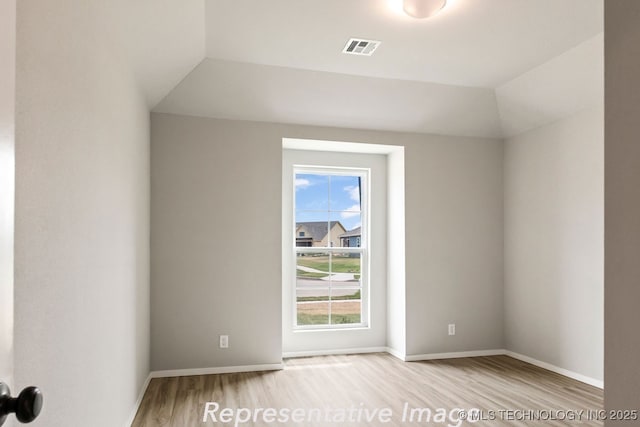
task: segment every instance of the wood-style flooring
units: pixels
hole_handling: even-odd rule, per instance
[[[460,422],[459,426],[601,426],[603,422],[586,419],[590,410],[592,415],[603,407],[602,390],[506,356],[497,356],[417,362],[403,362],[387,354],[375,354],[311,357],[285,360],[285,368],[280,371],[210,375],[153,379],[150,383],[132,427],[234,426],[235,422],[203,421],[206,402],[216,402],[219,406],[216,418],[223,408],[247,408],[254,412],[258,408],[274,408],[283,418],[290,409],[303,408],[309,421],[265,422],[258,411],[258,422],[241,422],[238,426],[448,426],[457,426],[456,412],[443,422],[435,416],[439,408],[447,410],[477,408],[483,410],[483,420],[472,423],[468,420]],[[406,405],[411,410],[428,408],[432,411],[430,422],[426,422],[427,411],[422,411],[422,421],[416,422],[419,412],[415,411],[413,423],[402,415]],[[383,423],[377,418],[370,422],[365,418],[384,408],[389,408],[392,414],[388,422]],[[344,416],[357,420],[362,422],[340,421]],[[584,410],[579,421],[561,417],[577,417]],[[537,417],[556,418],[536,421]]]

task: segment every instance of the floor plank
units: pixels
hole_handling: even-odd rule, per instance
[[[388,426],[433,425],[456,425],[456,412],[442,424],[434,417],[438,409],[443,408],[448,413],[456,408],[482,410],[485,419],[472,423],[467,420],[459,424],[463,426],[601,426],[603,422],[587,419],[587,412],[603,409],[602,390],[506,356],[497,356],[404,363],[389,355],[382,354],[328,356],[287,359],[283,371],[227,374],[154,379],[150,383],[132,427],[234,426],[234,422],[227,423],[202,420],[206,402],[217,402],[220,408],[247,408],[252,411],[262,408],[315,410],[324,416],[328,408],[330,415],[341,416],[335,412],[352,410],[354,415],[361,414],[360,422],[329,422],[313,418],[304,422],[266,422],[259,416],[257,422],[239,423],[245,426],[337,426],[383,425]],[[366,422],[366,413],[388,407],[393,415],[388,423]],[[420,413],[426,418],[426,407],[432,411],[431,423],[416,419]],[[582,410],[581,420],[558,419],[563,413],[557,411],[566,411],[567,416],[578,416]],[[540,416],[555,416],[557,419],[533,420]],[[414,408],[413,422],[408,418]],[[407,417],[403,419],[405,406]]]

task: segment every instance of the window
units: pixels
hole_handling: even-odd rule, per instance
[[[363,327],[368,325],[368,279],[367,229],[368,213],[367,207],[369,171],[365,169],[303,167],[294,167],[295,190],[294,201],[294,230],[305,229],[304,237],[299,231],[293,245],[295,260],[295,283],[294,326],[298,329]]]

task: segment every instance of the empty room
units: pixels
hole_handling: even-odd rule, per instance
[[[55,0],[0,0],[0,425],[125,427],[256,426],[640,426],[640,309],[640,191],[640,2],[633,0]]]

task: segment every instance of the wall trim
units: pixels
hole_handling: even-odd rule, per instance
[[[406,361],[406,354],[403,352],[390,347],[387,347],[386,350],[387,353],[401,360],[402,361]]]
[[[438,353],[414,355],[409,355],[405,356],[404,360],[409,362],[414,361],[444,359],[504,355],[508,356],[513,358],[562,375],[584,383],[598,388],[603,389],[605,385],[603,381],[572,371],[518,353],[503,349],[496,349],[492,350],[468,351],[462,352],[442,353]]]
[[[217,367],[203,368],[183,369],[169,370],[153,371],[149,374],[151,378],[179,377],[184,376],[206,375],[217,374],[251,372],[281,370],[285,367],[283,363],[276,363],[272,364],[247,365],[235,366]]]
[[[531,364],[556,373],[601,389],[604,389],[604,381],[600,380],[572,371],[560,367],[517,353],[508,350],[504,353],[508,356]]]
[[[282,358],[308,357],[313,356],[340,355],[355,354],[380,353],[389,352],[389,349],[386,347],[365,347],[363,348],[337,349],[328,350],[308,351],[287,352],[283,352]]]
[[[502,349],[492,349],[490,350],[467,351],[459,352],[437,353],[426,354],[408,355],[405,356],[404,360],[408,362],[417,361],[458,358],[477,357],[489,356],[504,355],[506,354],[506,350]]]
[[[134,405],[133,409],[127,421],[124,425],[126,427],[130,427],[133,423],[137,414],[143,399],[144,395],[148,388],[150,382],[152,378],[151,373],[150,373],[145,380],[141,388],[136,401]]]

